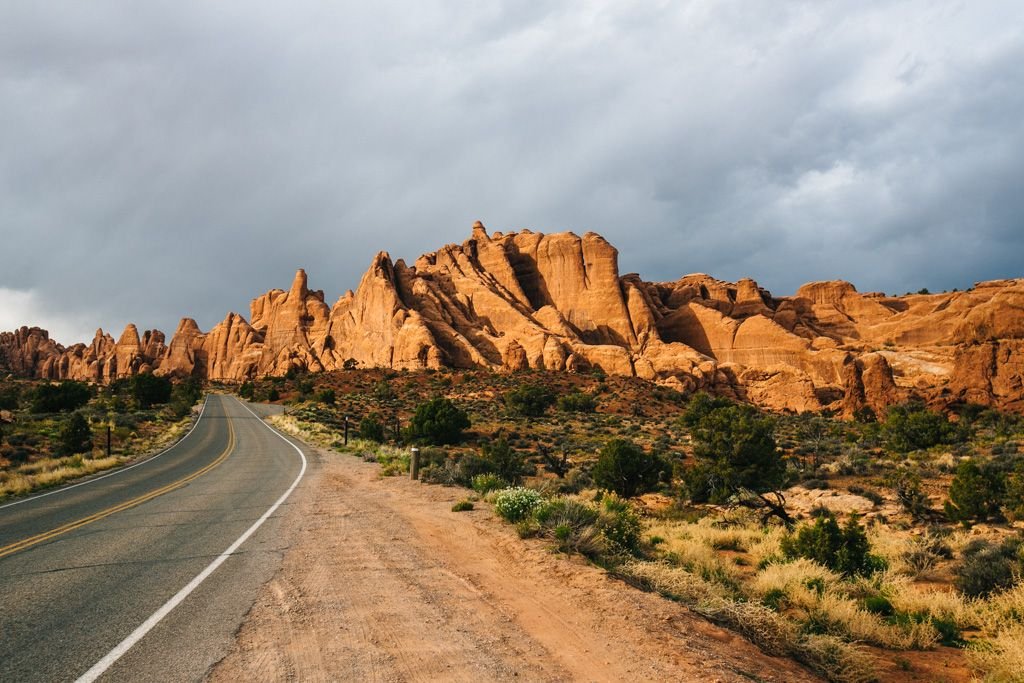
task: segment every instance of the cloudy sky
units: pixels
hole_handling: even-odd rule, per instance
[[[750,275],[777,294],[790,294],[805,280],[844,278],[865,292],[963,288],[978,280],[1024,274],[1024,4],[1017,0],[738,2],[723,0],[660,2],[407,2],[107,1],[36,3],[0,0],[0,330],[24,323],[44,325],[64,344],[89,339],[97,325],[118,333],[127,321],[172,332],[180,315],[192,315],[206,330],[232,309],[247,314],[250,298],[272,287],[287,287],[296,268],[305,267],[330,302],[356,283],[378,249],[410,260],[445,243],[463,241],[477,218],[494,230],[597,231],[620,249],[620,269],[660,281],[699,271],[728,280]]]

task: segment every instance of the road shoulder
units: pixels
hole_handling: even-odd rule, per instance
[[[769,657],[736,634],[717,628],[670,601],[625,585],[579,558],[553,554],[541,540],[522,540],[486,508],[454,514],[450,505],[466,495],[464,490],[422,484],[398,477],[380,479],[377,466],[346,455],[321,450],[322,469],[308,493],[297,502],[295,537],[279,572],[262,588],[229,653],[208,675],[211,681],[260,680],[650,680],[791,681],[816,679],[792,661]]]

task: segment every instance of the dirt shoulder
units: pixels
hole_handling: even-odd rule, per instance
[[[484,503],[471,512],[451,513],[451,504],[465,496],[464,490],[422,484],[398,477],[379,479],[377,466],[351,457],[321,450],[322,461],[290,515],[295,524],[294,540],[276,577],[262,588],[230,654],[209,673],[212,681],[267,680],[477,681],[481,680],[580,681],[666,680],[683,681],[806,681],[819,680],[789,660],[768,657],[739,636],[716,627],[666,599],[628,587],[580,559],[552,553],[541,540],[520,540],[513,529],[497,520]]]

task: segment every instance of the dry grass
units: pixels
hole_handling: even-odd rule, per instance
[[[923,587],[916,584],[908,577],[889,572],[879,577],[878,581],[883,593],[898,612],[927,614],[936,619],[953,621],[961,630],[979,626],[978,603],[965,597],[961,594],[953,591],[939,590],[933,587]]]
[[[769,564],[759,571],[746,586],[753,595],[762,598],[775,590],[785,593],[788,604],[805,609],[816,608],[820,599],[819,590],[833,590],[841,582],[841,576],[812,561],[800,558],[791,562],[780,562]]]
[[[997,682],[1024,681],[1024,625],[1017,623],[1006,628],[990,639],[972,645],[968,652],[969,660],[983,676],[985,681]]]
[[[939,634],[930,622],[919,623],[915,622],[900,626],[889,624],[879,616],[867,611],[857,602],[842,594],[832,591],[827,591],[821,595],[814,617],[828,624],[835,633],[856,641],[860,641],[895,650],[917,649],[921,650],[933,648],[939,638]]]
[[[659,563],[634,561],[619,568],[621,572],[686,605],[693,611],[742,634],[768,654],[779,656],[794,656],[831,681],[842,683],[864,683],[875,679],[873,667],[869,658],[854,646],[832,637],[800,634],[795,623],[761,604],[730,599],[719,585],[708,581],[680,567]]]
[[[995,633],[1008,625],[1024,628],[1024,582],[1019,582],[1015,587],[991,597],[986,601],[978,601],[975,605],[975,611],[980,627],[987,632]]]
[[[271,416],[267,419],[273,426],[283,432],[319,446],[327,448],[332,447],[337,438],[337,432],[319,423],[298,420],[292,415],[280,414]]]
[[[128,459],[116,456],[93,459],[87,459],[79,455],[69,457],[41,459],[28,465],[23,465],[13,472],[5,473],[0,480],[0,500],[10,496],[23,495],[33,491],[53,487],[73,479],[116,467],[124,463]]]
[[[117,467],[137,459],[126,456],[118,456],[89,458],[87,455],[80,454],[71,456],[40,458],[0,473],[0,500],[58,486],[75,479]],[[132,451],[143,454],[165,449],[184,434],[193,422],[190,416],[168,425],[157,434],[135,440],[132,445]],[[103,451],[97,449],[92,452],[100,455]]]

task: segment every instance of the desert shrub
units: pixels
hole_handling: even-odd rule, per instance
[[[390,384],[387,380],[382,379],[375,384],[373,390],[373,395],[376,400],[384,402],[392,400],[395,396]]]
[[[491,463],[478,453],[467,453],[458,458],[457,462],[458,482],[461,486],[472,487],[472,482],[475,477],[487,474],[493,474]]]
[[[485,443],[481,446],[481,457],[488,467],[489,471],[511,484],[517,484],[523,476],[525,468],[525,461],[523,455],[509,445],[508,441],[502,437],[494,441]]]
[[[492,473],[486,473],[473,476],[471,480],[471,488],[482,496],[492,491],[507,488],[509,483],[497,475]]]
[[[470,422],[467,414],[450,400],[443,397],[437,397],[418,406],[408,428],[411,439],[420,442],[435,445],[442,445],[458,443],[462,439],[463,431],[469,428]]]
[[[967,434],[965,428],[959,424],[951,423],[943,414],[929,410],[921,403],[910,403],[889,408],[882,430],[882,434],[891,450],[898,452],[907,452],[913,450],[929,448],[936,445],[956,443],[965,440]]]
[[[706,411],[693,429],[695,466],[689,469],[685,478],[691,499],[697,502],[724,502],[735,496],[751,491],[769,510],[768,514],[779,516],[788,522],[789,518],[780,502],[771,502],[762,494],[780,491],[787,479],[786,464],[776,446],[773,420],[760,416],[757,410],[749,406],[728,405]]]
[[[629,497],[652,490],[656,487],[663,473],[670,471],[667,463],[658,456],[645,453],[639,446],[625,439],[618,438],[609,440],[601,450],[597,461],[592,471],[594,483],[599,487],[616,493],[622,496]]]
[[[591,413],[595,412],[597,404],[596,398],[591,394],[585,393],[578,391],[574,391],[560,397],[557,403],[559,411],[568,412]]]
[[[254,396],[255,390],[254,384],[250,381],[246,381],[241,384],[238,389],[238,395],[242,398],[248,400],[252,400]]]
[[[360,419],[358,430],[358,436],[363,439],[376,442],[381,444],[385,439],[385,430],[383,421],[379,413],[373,412]]]
[[[447,459],[442,462],[437,464],[430,464],[420,470],[420,480],[426,483],[437,484],[448,486],[462,485],[465,483],[462,471],[458,464],[453,460]]]
[[[280,400],[280,394],[279,390],[275,387],[271,387],[268,392],[267,397],[268,402],[274,402]]]
[[[315,386],[314,382],[309,379],[298,380],[296,384],[296,388],[301,397],[304,399],[313,393]]]
[[[336,401],[336,393],[334,389],[330,388],[327,388],[320,391],[317,395],[317,401],[326,405],[334,405]]]
[[[92,447],[92,431],[87,419],[79,412],[74,412],[65,422],[60,432],[59,439],[61,452],[65,454],[74,454],[90,451]]]
[[[886,484],[892,488],[901,507],[906,512],[915,520],[920,520],[927,516],[930,510],[928,497],[922,489],[922,482],[919,474],[907,469],[900,469],[887,476]]]
[[[168,403],[171,397],[172,385],[170,378],[156,376],[151,373],[141,373],[133,377],[131,387],[132,394],[142,408],[146,409],[156,405],[160,405]]]
[[[642,522],[629,502],[607,494],[602,500],[601,511],[598,521],[598,527],[613,549],[621,553],[636,554],[641,546]]]
[[[946,514],[952,520],[968,524],[972,522],[982,522],[999,515],[1005,488],[1005,479],[1002,473],[989,464],[979,465],[975,460],[964,460],[959,463],[949,489],[949,499],[945,505]]]
[[[954,585],[962,593],[970,597],[985,597],[1012,587],[1024,568],[1022,560],[1022,541],[1020,537],[1011,537],[999,544],[995,544],[981,539],[973,541],[964,548],[961,561],[955,569]]]
[[[454,512],[470,511],[474,509],[474,505],[472,501],[468,500],[461,500],[454,504],[451,509]]]
[[[202,384],[197,378],[189,378],[174,385],[172,391],[171,399],[169,407],[173,415],[178,418],[184,417],[191,411],[192,407],[202,396]]]
[[[19,387],[15,384],[0,386],[0,409],[9,410],[15,410],[19,407],[21,394]]]
[[[564,445],[560,453],[556,456],[548,446],[541,444],[537,448],[543,462],[544,468],[548,471],[553,473],[560,478],[564,478],[571,468],[568,452]]]
[[[789,558],[804,557],[845,575],[868,575],[881,568],[881,560],[870,554],[870,544],[863,528],[855,516],[851,516],[842,528],[831,513],[817,519],[813,525],[804,525],[794,534],[783,539],[781,545],[782,552]]]
[[[538,385],[532,385],[526,384],[504,394],[504,404],[515,414],[526,417],[541,417],[555,401],[555,395],[549,388]]]
[[[92,396],[90,388],[85,383],[73,381],[65,381],[58,384],[43,384],[35,388],[31,395],[30,411],[34,413],[67,412],[73,411],[86,404]]]
[[[501,490],[495,495],[494,506],[496,513],[507,521],[514,523],[519,522],[531,516],[534,510],[540,506],[543,500],[541,494],[534,490],[522,487],[515,487]]]
[[[679,420],[683,426],[690,427],[695,427],[707,416],[716,410],[729,407],[734,405],[730,400],[719,397],[713,397],[704,392],[697,392],[691,398],[684,413]]]
[[[563,497],[557,497],[543,502],[534,512],[534,518],[542,528],[552,528],[561,524],[568,524],[575,527],[593,526],[598,522],[599,512],[592,506],[573,498]]]
[[[1021,463],[1011,472],[1005,477],[1004,493],[1002,503],[1002,509],[1004,513],[1012,519],[1018,521],[1024,519],[1024,463]]]
[[[877,422],[877,416],[874,410],[868,406],[863,406],[855,411],[853,416],[855,421],[861,424],[871,424]]]

